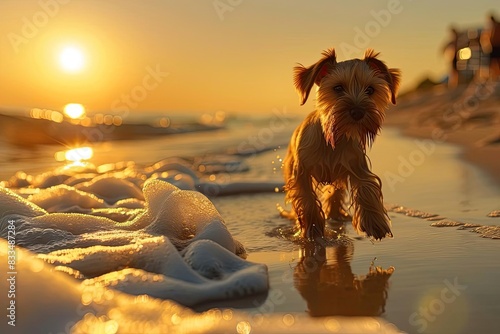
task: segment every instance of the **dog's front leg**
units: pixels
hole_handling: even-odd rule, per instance
[[[321,207],[321,203],[317,196],[314,187],[317,186],[313,180],[312,176],[303,167],[299,165],[296,173],[292,191],[290,198],[292,199],[292,205],[297,215],[303,237],[309,240],[315,240],[324,236],[325,216]]]
[[[381,239],[387,236],[392,236],[390,225],[390,220],[383,204],[383,198],[381,186],[381,181],[379,177],[370,171],[365,160],[353,170],[356,172],[350,176],[350,180],[352,188],[352,193],[354,212],[352,223],[354,228],[359,232],[364,232],[370,237],[377,239]]]
[[[347,192],[344,184],[334,186],[330,185],[324,186],[322,190],[323,194],[322,198],[323,208],[326,217],[338,221],[342,221],[351,220],[351,218],[347,212],[346,203]]]

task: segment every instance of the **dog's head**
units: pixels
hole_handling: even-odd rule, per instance
[[[377,59],[378,54],[371,49],[366,50],[364,60],[356,59],[340,62],[336,61],[335,51],[333,48],[323,52],[323,58],[316,63],[307,68],[301,65],[294,67],[294,83],[301,100],[301,106],[305,103],[314,84],[318,85],[317,98],[316,104],[321,116],[321,122],[325,139],[334,148],[335,143],[343,137],[350,138],[358,141],[364,146],[371,144],[379,131],[384,118],[385,111],[390,103],[396,104],[396,97],[400,82],[400,71],[396,69],[389,69],[381,60]]]

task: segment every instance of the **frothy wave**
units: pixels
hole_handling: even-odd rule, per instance
[[[237,298],[266,292],[269,288],[266,265],[252,263],[244,260],[245,251],[242,245],[231,236],[222,217],[207,197],[197,191],[180,189],[173,184],[157,178],[131,177],[121,170],[96,176],[89,180],[88,173],[83,173],[79,183],[78,170],[68,177],[57,177],[56,173],[46,176],[44,180],[70,180],[73,185],[59,184],[37,191],[25,198],[6,188],[0,188],[0,210],[3,214],[0,224],[0,236],[7,239],[8,225],[14,224],[16,233],[16,245],[38,253],[38,258],[55,266],[57,270],[68,273],[83,280],[82,285],[106,287],[136,295],[146,294],[155,297],[172,300],[188,306],[214,300]],[[25,193],[34,188],[18,189],[18,193]],[[177,181],[184,181],[181,176]]]

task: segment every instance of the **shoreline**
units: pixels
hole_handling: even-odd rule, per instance
[[[386,115],[385,127],[398,128],[404,136],[415,138],[429,139],[439,143],[448,143],[458,146],[461,150],[459,158],[480,168],[491,180],[500,185],[500,137],[500,82],[480,84],[475,83],[452,90],[438,86],[423,92],[412,92],[401,98],[397,105],[390,109]],[[487,89],[487,95],[480,95],[476,92],[480,89]]]
[[[456,133],[446,133],[446,140],[440,142],[456,145],[460,150],[459,158],[466,162],[475,166],[482,170],[491,180],[500,185],[500,163],[494,157],[500,157],[500,144],[486,144],[489,129],[479,129],[476,131],[458,130]],[[432,135],[424,129],[406,128],[401,133],[405,136],[416,138],[432,139]],[[432,133],[432,129],[430,129],[430,133]]]

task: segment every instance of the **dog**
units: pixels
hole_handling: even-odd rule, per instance
[[[376,240],[392,236],[389,217],[383,203],[382,184],[381,179],[370,170],[370,165],[366,152],[367,146],[371,146],[382,125],[386,110],[391,102],[395,104],[400,83],[401,73],[399,69],[389,68],[378,57],[378,53],[371,49],[366,50],[364,58],[337,62],[335,49],[331,48],[323,52],[322,57],[318,62],[306,68],[300,64],[294,68],[294,84],[300,97],[301,106],[305,103],[314,84],[318,86],[316,98],[316,110],[309,114],[293,133],[283,165],[285,181],[286,202],[292,204],[293,211],[282,215],[296,220],[300,228],[300,235],[307,240],[316,240],[324,237],[326,219],[349,220],[348,194],[352,202],[352,225],[359,234],[366,233],[367,236]]]

